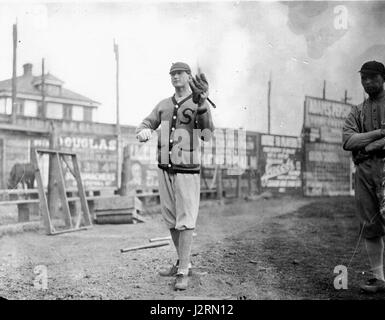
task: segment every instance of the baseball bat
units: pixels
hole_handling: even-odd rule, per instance
[[[149,239],[149,242],[153,242],[162,241],[171,240],[171,236],[168,236],[164,237],[158,237]],[[197,235],[194,231],[193,236],[194,238]]]
[[[207,98],[208,101],[215,109],[216,107],[215,103],[211,100],[209,99],[211,98]]]
[[[144,249],[158,247],[169,245],[169,241],[165,242],[153,243],[152,244],[142,245],[133,247],[125,248],[121,249],[120,252],[123,253],[131,251],[139,250]]]

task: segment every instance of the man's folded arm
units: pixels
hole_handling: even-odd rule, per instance
[[[370,143],[365,147],[365,151],[367,152],[371,152],[381,150],[383,150],[385,146],[385,138],[382,138]]]
[[[385,137],[385,131],[381,129],[371,131],[362,133],[359,132],[359,124],[357,120],[358,117],[353,110],[349,115],[345,122],[343,129],[343,149],[349,151],[356,151],[361,150],[374,141],[381,139]]]

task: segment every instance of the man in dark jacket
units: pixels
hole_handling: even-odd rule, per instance
[[[374,61],[364,63],[360,71],[362,85],[369,97],[362,104],[353,107],[343,127],[343,148],[352,152],[354,162],[356,166],[355,183],[355,196],[362,237],[364,238],[373,277],[360,287],[367,292],[374,292],[385,291],[385,286],[383,264],[385,225],[384,179],[385,137],[385,94],[384,87],[385,69],[384,64]]]

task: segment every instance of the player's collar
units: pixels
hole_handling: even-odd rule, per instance
[[[172,97],[172,101],[174,105],[177,105],[181,106],[181,105],[192,97],[192,94],[190,94],[186,97],[178,102],[175,97],[175,93]]]

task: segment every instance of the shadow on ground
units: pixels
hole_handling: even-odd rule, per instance
[[[214,268],[216,274],[226,282],[230,276],[238,281],[232,285],[238,297],[244,297],[248,299],[384,299],[384,294],[367,295],[360,292],[359,285],[369,277],[369,267],[365,250],[361,241],[354,256],[353,255],[359,236],[359,228],[355,215],[354,199],[350,197],[338,197],[336,198],[323,198],[301,207],[293,212],[274,217],[239,234],[226,238],[224,246],[211,246],[208,250],[210,258],[202,259],[201,263],[209,265]],[[334,268],[339,265],[345,265],[348,269],[348,290],[336,290],[333,285],[335,280]]]

